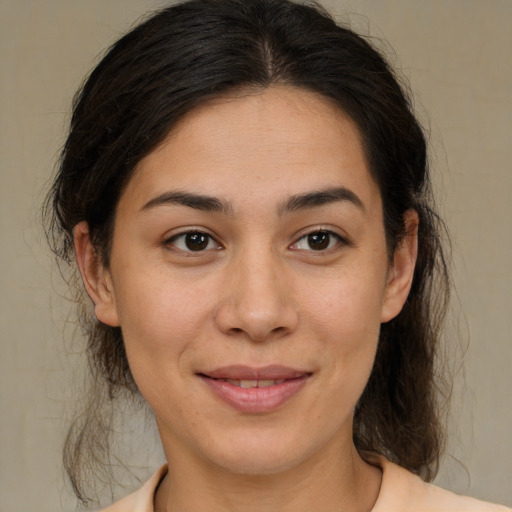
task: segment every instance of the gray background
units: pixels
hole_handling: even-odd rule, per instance
[[[510,204],[512,193],[512,8],[511,0],[330,0],[323,3],[340,17],[347,17],[358,31],[390,42],[383,48],[412,85],[420,118],[431,128],[432,158],[443,211],[453,237],[456,289],[448,331],[448,344],[455,357],[466,351],[464,368],[458,370],[450,428],[451,440],[438,483],[456,491],[512,506],[512,375],[512,272],[510,264],[512,237]],[[75,502],[63,482],[60,455],[67,417],[72,409],[76,388],[81,385],[79,343],[73,343],[73,323],[68,321],[70,305],[63,296],[66,289],[52,263],[38,220],[38,210],[65,134],[72,95],[103,49],[128,29],[145,12],[165,3],[147,0],[0,0],[0,214],[1,232],[0,271],[1,367],[0,512],[73,510]],[[163,459],[153,440],[148,448],[133,441],[130,457],[141,479]],[[146,437],[154,438],[151,424],[131,417],[128,430],[147,429]]]

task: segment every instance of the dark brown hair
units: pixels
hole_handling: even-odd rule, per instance
[[[97,252],[107,266],[117,202],[137,163],[162,141],[180,118],[202,103],[242,88],[263,89],[277,83],[304,88],[330,99],[354,120],[360,131],[372,174],[382,193],[385,226],[390,255],[404,236],[404,211],[415,208],[419,216],[419,251],[412,289],[401,314],[382,326],[374,369],[355,411],[354,440],[358,450],[377,452],[430,480],[436,474],[443,438],[440,425],[436,371],[436,350],[447,298],[448,275],[440,239],[442,224],[433,210],[424,134],[412,111],[410,98],[383,57],[366,40],[347,28],[339,25],[316,4],[303,5],[284,0],[193,0],[161,10],[116,42],[91,74],[75,98],[70,131],[62,153],[61,163],[46,205],[48,233],[53,250],[59,258],[71,264],[74,259],[72,229],[80,222],[86,220]],[[82,314],[81,322],[88,339],[88,356],[95,381],[104,390],[92,397],[89,408],[71,430],[65,452],[65,464],[78,498],[87,500],[82,471],[87,460],[101,460],[101,450],[108,450],[108,431],[98,411],[122,392],[138,394],[128,365],[120,329],[101,324],[89,314]]]

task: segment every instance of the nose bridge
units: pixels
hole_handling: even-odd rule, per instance
[[[291,332],[296,327],[297,316],[290,293],[290,288],[287,284],[286,273],[280,258],[269,246],[262,246],[255,248],[253,244],[250,248],[239,251],[236,258],[231,262],[228,281],[224,296],[217,315],[220,327],[223,331],[231,333],[244,333],[253,340],[262,340]]]

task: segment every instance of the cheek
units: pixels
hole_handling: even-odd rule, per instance
[[[304,307],[310,317],[330,336],[336,333],[343,334],[347,342],[367,337],[379,330],[381,313],[385,295],[385,273],[376,267],[362,265],[361,269],[354,267],[347,268],[338,273],[311,284],[303,289]],[[354,336],[348,336],[352,332]]]
[[[345,275],[339,275],[320,286],[310,289],[307,306],[304,307],[309,311],[310,328],[323,343],[325,351],[325,364],[331,368],[331,374],[339,386],[353,388],[353,393],[362,392],[371,372],[379,338],[381,313],[384,296],[384,286],[380,287],[376,283],[383,281],[383,273],[380,269],[365,266],[366,272],[357,272],[354,267]]]
[[[123,275],[117,280],[116,293],[116,302],[127,355],[133,375],[140,388],[145,386],[139,381],[179,375],[184,353],[201,339],[201,332],[206,324],[211,308],[210,300],[211,294],[206,293],[205,288],[167,276],[165,272],[144,272],[139,269],[136,275],[134,269],[126,268]],[[125,277],[134,276],[129,279]]]

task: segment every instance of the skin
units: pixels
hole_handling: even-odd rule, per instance
[[[379,189],[369,173],[358,130],[351,120],[326,100],[310,92],[288,87],[274,87],[261,91],[235,95],[203,105],[188,114],[160,146],[139,163],[117,206],[110,267],[103,267],[89,239],[87,224],[81,223],[74,229],[77,258],[87,291],[94,302],[96,318],[109,325],[122,327],[129,363],[139,389],[153,409],[170,469],[155,497],[156,511],[295,511],[370,511],[378,495],[382,473],[359,456],[352,442],[353,412],[370,374],[376,350],[380,325],[398,315],[409,293],[415,261],[417,217],[413,211],[405,215],[408,234],[390,261],[387,249]],[[230,364],[257,366],[281,364],[312,374],[300,391],[276,410],[260,414],[242,413],[218,398],[196,374]],[[215,212],[166,200],[162,195],[177,192],[211,196],[223,202],[223,209]],[[345,197],[290,207],[291,197],[342,188],[350,193]],[[205,250],[187,250],[185,232],[199,231],[208,235]],[[327,239],[327,247],[313,250],[307,235],[321,232]]]

